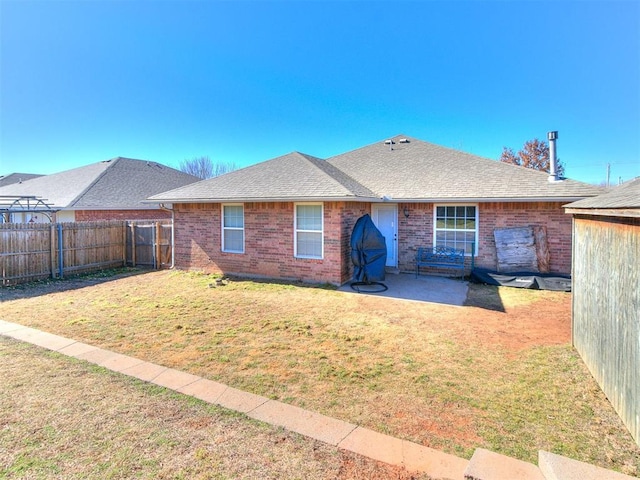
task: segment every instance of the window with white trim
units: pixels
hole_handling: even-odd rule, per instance
[[[434,216],[434,246],[445,246],[457,249],[463,249],[466,255],[475,255],[476,251],[472,251],[472,246],[476,245],[475,249],[477,252],[478,214],[478,209],[477,205],[435,205]]]
[[[294,228],[295,236],[294,243],[295,249],[294,256],[304,258],[323,258],[323,204],[295,204]]]
[[[222,251],[233,253],[244,253],[244,206],[239,204],[222,205]]]

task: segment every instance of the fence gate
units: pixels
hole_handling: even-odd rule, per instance
[[[157,269],[164,268],[169,268],[171,264],[172,248],[172,225],[160,222],[129,222],[127,227],[126,240],[126,264],[132,266],[149,266]]]

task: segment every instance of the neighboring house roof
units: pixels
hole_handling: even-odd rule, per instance
[[[19,183],[30,179],[35,178],[43,176],[39,174],[19,173],[12,173],[7,175],[0,175],[0,187],[16,183]]]
[[[607,193],[594,197],[585,199],[565,205],[567,213],[574,213],[604,215],[629,216],[640,217],[640,176],[636,179],[623,183]]]
[[[391,201],[409,202],[416,201],[571,201],[603,193],[603,188],[571,180],[549,182],[546,173],[488,159],[399,135],[388,140],[393,144],[383,141],[324,160],[297,152],[178,189],[153,196],[148,200],[158,202],[191,202],[324,200]]]
[[[198,181],[197,177],[154,162],[119,157],[89,165],[0,187],[0,195],[38,196],[56,209],[75,210],[122,210],[154,208],[140,202],[148,197],[157,193]]]
[[[205,202],[250,201],[349,200],[365,198],[376,200],[376,195],[324,160],[297,152],[292,153],[217,177],[153,196],[149,200],[172,202]]]

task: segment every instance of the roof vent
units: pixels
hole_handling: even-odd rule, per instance
[[[548,182],[556,182],[560,180],[558,173],[557,164],[556,141],[558,138],[558,131],[552,131],[548,133],[549,147],[549,171]]]
[[[399,138],[399,143],[410,143],[410,140],[406,138],[401,138],[400,140]]]
[[[387,139],[389,140],[385,140],[384,144],[387,145],[389,145],[390,148],[389,149],[390,151],[393,150],[393,146],[395,143],[395,141],[391,139]]]

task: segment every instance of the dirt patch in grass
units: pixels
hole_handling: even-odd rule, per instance
[[[465,308],[338,292],[332,289],[276,283],[232,280],[225,286],[212,288],[216,280],[211,276],[166,271],[116,278],[96,284],[94,280],[79,280],[1,291],[3,318],[195,374],[467,458],[480,446],[536,463],[539,448],[635,475],[640,471],[640,451],[570,345],[570,294],[471,285]]]
[[[0,478],[25,478],[106,479],[110,478],[181,479],[379,479],[411,480],[427,478],[341,450],[295,434],[251,420],[241,415],[68,358],[0,336]]]

